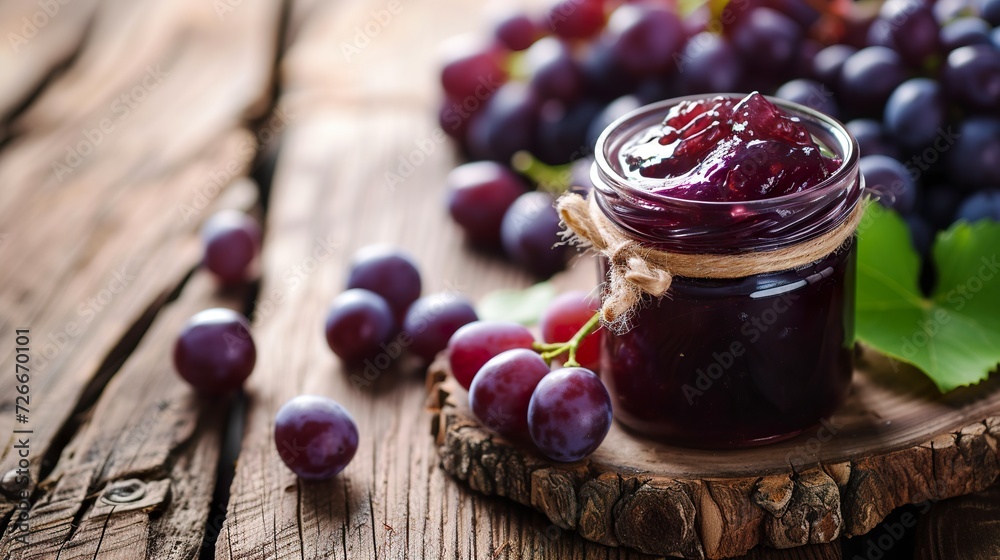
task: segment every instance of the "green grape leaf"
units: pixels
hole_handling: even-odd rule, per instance
[[[903,219],[875,204],[871,204],[859,229],[856,317],[857,339],[888,356],[914,365],[923,371],[943,392],[982,381],[1000,364],[1000,223],[985,220],[972,224],[960,222],[938,235],[932,249],[933,264],[937,272],[937,284],[930,297],[924,296],[918,285],[920,259],[912,247],[907,227]]]
[[[497,320],[512,321],[528,326],[537,323],[546,307],[556,296],[556,289],[550,282],[541,282],[524,289],[498,290],[489,293],[481,299],[477,307],[477,314],[481,320]]]

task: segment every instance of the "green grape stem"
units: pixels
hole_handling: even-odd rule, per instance
[[[568,352],[568,357],[564,364],[565,367],[580,367],[580,363],[576,359],[576,355],[580,345],[585,337],[597,330],[600,324],[601,313],[598,310],[573,336],[569,341],[554,343],[545,343],[535,342],[533,346],[536,351],[540,352],[541,357],[550,365],[552,360],[562,354]]]

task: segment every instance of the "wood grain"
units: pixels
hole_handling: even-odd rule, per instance
[[[919,518],[917,530],[916,560],[948,560],[970,558],[1000,558],[1000,485],[996,485],[985,491],[947,500],[928,508],[927,514]]]
[[[193,234],[226,187],[247,170],[258,145],[247,124],[268,108],[278,31],[280,3],[249,3],[221,18],[210,4],[198,0],[143,2],[108,0],[97,6],[91,31],[66,70],[53,78],[12,124],[21,132],[0,151],[0,222],[4,241],[0,247],[4,266],[0,268],[0,361],[13,363],[13,329],[31,328],[33,335],[32,416],[31,480],[35,481],[52,466],[42,462],[59,458],[59,448],[75,431],[74,414],[89,408],[113,374],[165,299],[198,262],[200,250]],[[14,383],[0,385],[0,433],[4,434],[0,473],[9,472],[18,459],[12,451]],[[0,519],[10,512],[13,504],[6,496],[0,502]]]

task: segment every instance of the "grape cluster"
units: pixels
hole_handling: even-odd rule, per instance
[[[541,327],[545,343],[536,343],[531,332],[522,325],[500,321],[477,321],[466,325],[455,332],[448,344],[447,353],[452,372],[457,381],[469,391],[469,406],[473,413],[487,428],[514,440],[531,441],[540,452],[554,460],[567,462],[581,460],[598,448],[610,428],[612,416],[610,395],[593,369],[599,366],[600,336],[587,330],[596,309],[595,301],[582,292],[569,292],[554,300],[544,312]],[[553,371],[549,362],[555,358],[545,351],[571,340],[578,335],[582,337],[571,353],[582,366],[562,367]]]
[[[883,203],[903,215],[911,227],[916,248],[926,254],[933,232],[958,220],[1000,219],[1000,24],[1000,0],[883,0],[876,11],[867,3],[790,0],[736,0],[701,3],[689,13],[679,14],[675,3],[604,0],[560,0],[541,14],[514,12],[496,21],[491,36],[460,39],[449,43],[440,78],[443,92],[439,122],[471,159],[490,161],[463,165],[450,176],[450,213],[474,242],[501,246],[512,259],[545,276],[565,263],[565,248],[556,247],[550,224],[556,220],[549,192],[524,193],[540,176],[531,170],[522,178],[505,167],[528,152],[538,166],[560,166],[578,161],[571,171],[574,183],[587,187],[590,156],[598,135],[616,118],[644,104],[676,96],[705,93],[758,91],[803,104],[842,120],[858,140],[867,184]]]

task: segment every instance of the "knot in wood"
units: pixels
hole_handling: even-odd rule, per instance
[[[136,501],[144,497],[146,493],[146,485],[143,481],[136,479],[126,479],[128,480],[118,481],[111,484],[107,487],[102,496],[103,501],[113,504],[122,504]]]

